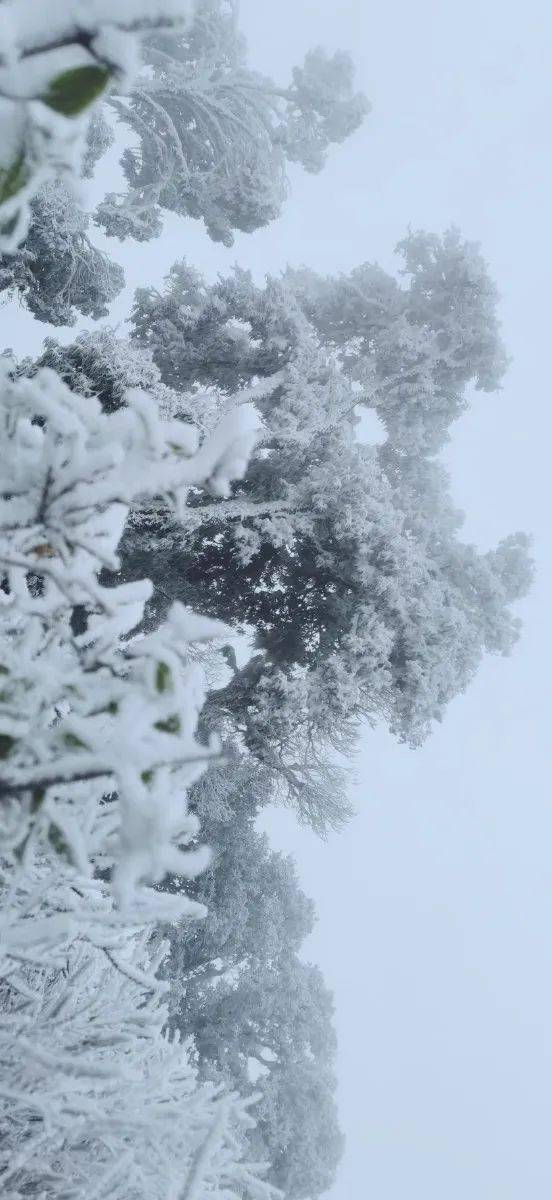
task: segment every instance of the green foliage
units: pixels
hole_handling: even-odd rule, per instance
[[[171,734],[179,733],[181,729],[181,722],[180,718],[176,713],[166,719],[157,721],[154,726],[157,730]]]
[[[16,744],[16,739],[10,735],[5,733],[0,733],[0,759],[4,759],[8,758],[13,749]]]
[[[172,690],[172,679],[170,667],[164,662],[159,662],[157,665],[155,678],[156,688],[159,693],[163,693],[168,690]]]
[[[68,749],[89,749],[86,745],[78,736],[71,732],[64,732],[62,737],[63,742]]]
[[[8,169],[0,167],[0,204],[4,203],[8,200],[24,187],[28,181],[29,177],[29,170],[26,161],[25,155],[22,151]]]
[[[76,67],[62,73],[50,82],[47,90],[41,98],[48,107],[66,116],[76,116],[92,105],[105,90],[111,75],[110,69],[104,65],[97,64]]]
[[[59,856],[71,864],[73,859],[71,848],[63,832],[55,822],[51,822],[48,829],[48,842]]]

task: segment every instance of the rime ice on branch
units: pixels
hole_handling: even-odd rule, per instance
[[[168,1195],[194,1194],[198,1181],[212,1193],[268,1200],[275,1192],[242,1159],[243,1131],[252,1124],[245,1101],[196,1084],[188,1047],[167,1038],[163,986],[155,974],[166,948],[150,933],[154,922],[203,916],[204,908],[185,896],[169,896],[144,886],[171,872],[190,878],[205,866],[205,852],[194,847],[199,825],[186,806],[186,787],[199,776],[217,746],[201,746],[193,736],[205,686],[189,649],[194,642],[224,633],[224,627],[175,605],[165,626],[148,639],[128,640],[150,590],[147,582],[107,590],[97,581],[101,566],[117,566],[117,545],[130,503],[147,485],[183,516],[188,487],[205,487],[220,497],[244,470],[256,435],[256,415],[246,407],[199,446],[196,433],[177,421],[161,421],[149,396],[135,390],[122,410],[106,416],[95,399],[75,396],[52,370],[42,369],[33,379],[13,380],[7,358],[0,374],[0,627],[2,651],[0,666],[0,1064],[2,1073],[0,1183],[7,1199],[38,1192],[47,1200],[76,1195],[82,1200],[108,1194],[116,1200],[165,1200]],[[71,622],[77,605],[87,613],[86,631],[76,637]]]
[[[2,371],[0,405],[2,498],[0,504],[0,565],[3,572],[2,610],[3,654],[0,723],[5,852],[19,858],[53,836],[60,837],[78,868],[85,871],[87,861],[111,850],[117,859],[115,878],[119,900],[128,902],[140,880],[158,881],[168,870],[186,873],[193,860],[174,847],[194,833],[182,799],[186,784],[198,776],[210,752],[196,743],[194,733],[204,687],[188,654],[188,643],[225,633],[220,623],[199,619],[177,604],[164,628],[137,642],[118,643],[139,621],[151,586],[144,581],[109,590],[98,583],[98,571],[118,566],[116,551],[131,500],[146,489],[164,497],[181,519],[189,486],[206,487],[213,495],[225,496],[231,479],[242,475],[257,432],[257,418],[251,407],[245,405],[199,446],[196,432],[177,421],[161,421],[146,393],[129,393],[126,408],[106,416],[95,399],[76,396],[47,368],[30,380],[12,381],[6,361]],[[117,788],[118,800],[88,848],[81,837],[82,823],[65,791],[73,782],[88,782],[100,803],[102,793]],[[72,633],[71,614],[76,605],[86,607],[88,628],[76,638]]]

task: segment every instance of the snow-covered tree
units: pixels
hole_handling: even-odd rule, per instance
[[[317,968],[305,963],[286,946],[279,956],[251,960],[245,970],[229,971],[214,980],[197,974],[188,976],[178,1010],[172,1018],[177,1028],[194,1028],[200,1074],[206,1078],[231,1080],[237,1088],[245,1088],[253,1070],[261,1097],[257,1108],[258,1124],[250,1139],[250,1152],[270,1161],[269,1179],[290,1198],[315,1197],[331,1186],[343,1147],[335,1106],[333,1001]]]
[[[47,181],[30,202],[30,223],[24,240],[15,250],[0,257],[0,290],[10,299],[17,293],[37,319],[56,326],[74,324],[77,313],[97,319],[108,315],[108,307],[124,287],[124,270],[95,246],[89,238],[89,217],[84,213],[65,183],[59,180]]]
[[[92,177],[97,163],[114,142],[115,136],[112,127],[100,107],[96,107],[91,114],[86,133],[85,147],[82,162],[82,173],[85,179]]]
[[[172,872],[190,879],[206,865],[206,854],[195,846],[199,821],[187,808],[186,792],[217,748],[201,744],[194,735],[205,686],[189,646],[224,630],[176,606],[165,628],[136,643],[123,640],[136,623],[149,590],[147,582],[105,590],[97,579],[102,566],[117,567],[116,549],[131,499],[147,486],[166,495],[181,513],[190,485],[223,494],[231,477],[242,474],[256,433],[253,413],[244,410],[241,423],[222,426],[203,445],[181,422],[159,421],[154,403],[142,392],[130,393],[123,408],[106,415],[95,397],[79,397],[51,370],[43,369],[31,379],[16,377],[6,357],[0,367],[1,476],[0,541],[2,661],[0,665],[0,770],[1,818],[0,1057],[2,1064],[0,1181],[6,1198],[35,1194],[53,1200],[77,1195],[84,1200],[106,1193],[122,1200],[197,1194],[200,1187],[215,1195],[269,1197],[270,1187],[242,1162],[243,1128],[252,1124],[243,1101],[195,1086],[188,1048],[167,1039],[163,986],[155,975],[165,950],[150,936],[154,922],[201,918],[205,909],[186,895],[165,894],[148,887]],[[86,609],[86,629],[78,637],[71,631],[74,606]]]
[[[463,239],[454,227],[440,237],[421,232],[411,233],[398,244],[407,284],[405,288],[375,264],[367,263],[338,278],[322,277],[306,269],[286,271],[285,280],[325,346],[337,354],[344,368],[357,385],[359,402],[375,409],[387,429],[390,441],[407,454],[434,453],[447,438],[450,425],[467,406],[466,389],[469,384],[482,391],[497,390],[507,364],[497,316],[497,291],[478,246]]]
[[[486,555],[461,542],[452,516],[445,477],[437,469],[432,480],[434,507],[423,504],[423,481],[406,480],[401,462],[395,479],[389,456],[354,441],[354,430],[345,426],[314,437],[302,455],[290,455],[288,484],[280,473],[287,460],[275,452],[275,476],[271,476],[271,452],[254,462],[250,486],[269,492],[264,502],[247,491],[245,499],[209,507],[201,522],[201,505],[192,511],[197,529],[187,546],[174,539],[170,528],[161,540],[140,541],[134,526],[129,530],[125,562],[130,578],[149,564],[149,573],[161,582],[161,612],[171,596],[203,605],[205,611],[240,628],[245,625],[255,631],[258,651],[224,688],[212,692],[208,703],[238,730],[259,760],[279,773],[297,797],[303,783],[317,784],[311,773],[330,746],[346,750],[358,719],[383,720],[404,740],[418,745],[455,695],[467,688],[485,652],[509,653],[520,632],[510,606],[525,592],[530,578],[527,539],[519,535]],[[424,479],[430,477],[432,464],[420,460]],[[281,489],[272,500],[274,479]]]
[[[469,385],[481,391],[497,390],[507,364],[497,316],[497,292],[477,245],[464,240],[454,228],[439,236],[412,232],[398,245],[406,286],[374,264],[365,263],[346,275],[324,278],[309,270],[289,268],[281,279],[268,278],[264,287],[255,286],[250,273],[236,269],[233,275],[208,286],[186,262],[175,264],[162,292],[146,288],[137,291],[132,316],[135,336],[151,350],[166,383],[178,388],[213,387],[229,392],[257,377],[269,377],[304,354],[306,345],[317,345],[327,361],[335,359],[354,388],[355,402],[374,409],[386,427],[390,441],[406,454],[435,453],[446,439],[451,424],[467,407]]]
[[[245,384],[263,417],[265,430],[247,478],[224,504],[193,501],[197,535],[182,552],[167,520],[154,511],[134,514],[122,553],[126,578],[145,569],[162,583],[158,612],[176,595],[193,603],[201,583],[208,613],[254,629],[259,651],[209,703],[233,719],[250,749],[298,794],[297,783],[307,784],[303,813],[309,810],[309,792],[323,747],[346,748],[358,717],[386,721],[401,738],[417,745],[472,677],[485,651],[507,653],[519,633],[510,605],[526,591],[530,577],[526,537],[508,538],[497,553],[480,554],[459,540],[462,517],[452,509],[446,475],[430,457],[466,401],[466,386],[496,387],[504,362],[496,318],[496,296],[478,252],[453,232],[440,239],[411,235],[402,246],[410,281],[405,289],[376,267],[365,267],[340,280],[320,280],[306,272],[291,272],[259,289],[243,271],[208,287],[182,263],[172,271],[165,293],[139,292],[134,311],[136,338],[150,349],[166,383],[195,388],[198,407],[204,395],[226,412],[234,388]],[[380,448],[356,443],[356,405],[373,405],[387,425],[388,441]],[[405,372],[404,340],[419,347],[423,371]]]
[[[161,795],[171,796],[173,770],[195,777],[209,753],[195,745],[194,732],[202,697],[196,669],[186,665],[187,642],[226,632],[220,624],[205,623],[178,607],[172,611],[168,628],[121,650],[117,640],[133,628],[151,588],[147,581],[108,590],[97,581],[101,567],[117,568],[117,547],[131,499],[147,487],[166,496],[180,513],[190,487],[199,485],[224,494],[231,474],[242,474],[257,431],[252,409],[244,408],[199,447],[194,431],[177,421],[160,421],[153,403],[144,392],[130,393],[125,407],[110,415],[103,414],[97,399],[76,396],[52,371],[44,369],[32,379],[13,379],[8,359],[3,359],[0,401],[3,494],[0,515],[0,559],[3,571],[4,679],[1,704],[4,818],[14,822],[9,844],[16,859],[24,842],[48,838],[56,807],[47,790],[76,781],[89,781],[93,788],[116,781],[119,857],[116,888],[120,897],[130,898],[141,878],[160,879],[180,858],[171,848],[171,828],[178,835],[178,805],[169,799],[162,806]],[[70,622],[75,604],[87,609],[86,631],[74,639]],[[86,858],[85,847],[77,841],[73,851],[82,866]],[[150,828],[147,849],[140,847],[144,824]],[[64,799],[60,810],[74,827]]]
[[[190,804],[200,819],[203,833],[215,850],[207,871],[186,884],[186,893],[209,908],[205,921],[180,923],[170,929],[171,953],[165,968],[170,987],[171,1026],[197,1034],[198,1065],[202,1077],[227,1081],[233,1089],[244,1090],[252,1076],[260,1098],[255,1108],[256,1126],[248,1135],[248,1154],[270,1162],[270,1180],[289,1197],[314,1197],[331,1185],[343,1146],[336,1115],[332,1002],[319,974],[296,957],[313,926],[314,908],[299,887],[293,860],[271,850],[267,839],[255,830],[255,815],[272,789],[271,772],[260,769],[252,758],[226,745],[224,766],[213,765],[190,790]]]
[[[213,849],[211,862],[205,872],[185,885],[188,895],[207,908],[207,916],[200,922],[182,924],[170,930],[172,952],[169,963],[172,986],[171,1004],[176,1005],[190,975],[197,976],[203,983],[231,971],[246,969],[252,962],[272,959],[285,952],[294,953],[311,930],[314,922],[314,907],[300,889],[293,859],[271,850],[267,837],[255,830],[255,816],[272,790],[271,773],[261,770],[251,756],[241,755],[226,745],[224,765],[213,764],[190,791],[190,806],[200,819],[202,835]]]
[[[266,1074],[262,1081],[260,1101],[255,1111],[256,1125],[249,1138],[250,1152],[271,1161],[270,1179],[283,1194],[293,1200],[309,1200],[330,1190],[335,1181],[337,1169],[343,1154],[345,1141],[337,1120],[335,1095],[337,1081],[332,1067],[307,1055],[286,1062],[284,1070],[280,1070],[276,1059],[265,1062]]]
[[[168,417],[186,413],[191,401],[188,397],[176,393],[162,383],[160,373],[149,350],[127,339],[117,337],[115,332],[107,326],[77,335],[73,343],[61,344],[52,338],[45,339],[42,354],[36,359],[24,359],[16,366],[17,374],[33,377],[43,366],[53,369],[72,390],[83,396],[94,396],[99,400],[103,412],[110,413],[124,406],[128,389],[140,388],[153,397],[161,414]]]
[[[237,25],[238,6],[235,0],[196,0],[192,20],[180,36],[155,34],[147,39],[146,59],[149,69],[141,73],[130,95],[119,87],[108,101],[135,135],[136,146],[125,149],[122,161],[129,186],[126,196],[108,194],[95,215],[108,234],[145,240],[160,233],[162,209],[203,220],[211,237],[231,246],[235,229],[249,233],[278,217],[288,190],[286,171],[288,162],[301,162],[307,170],[317,172],[323,167],[329,145],[342,141],[358,127],[369,107],[364,97],[353,90],[353,66],[348,55],[339,52],[330,57],[321,48],[307,54],[303,66],[295,68],[291,85],[284,89],[246,66],[246,45]]]
[[[145,628],[155,626],[175,598],[255,633],[259,653],[208,699],[212,725],[238,734],[303,817],[320,829],[341,823],[347,813],[343,784],[327,750],[349,751],[359,717],[386,721],[401,738],[417,745],[473,676],[485,651],[507,653],[519,634],[510,606],[529,585],[527,538],[508,539],[498,554],[481,555],[458,540],[462,517],[451,508],[446,475],[428,455],[405,452],[401,437],[376,448],[357,444],[355,406],[361,400],[350,334],[340,351],[334,336],[328,349],[290,291],[291,281],[271,281],[260,289],[244,271],[209,287],[183,263],[172,272],[166,294],[139,293],[134,314],[136,336],[130,345],[107,332],[82,338],[69,348],[46,347],[46,357],[70,383],[100,397],[105,407],[119,402],[125,383],[143,383],[164,398],[165,412],[179,412],[203,431],[211,427],[218,412],[231,413],[239,386],[263,414],[264,431],[246,479],[223,502],[196,492],[191,498],[185,541],[167,506],[157,500],[134,509],[122,546],[123,578],[129,581],[149,575],[156,584]],[[191,389],[181,401],[169,386]],[[457,301],[466,328],[469,316]]]
[[[278,280],[269,278],[263,288],[255,284],[250,272],[236,267],[232,275],[209,285],[187,261],[183,260],[172,267],[162,292],[153,288],[137,289],[132,314],[134,339],[150,350],[166,384],[184,390],[193,387],[215,387],[224,392],[232,392],[255,377],[270,377],[290,361],[298,344],[309,336],[308,323],[290,289]]]

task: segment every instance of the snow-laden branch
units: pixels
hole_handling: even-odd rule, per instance
[[[142,934],[126,930],[118,932],[115,951],[106,952],[87,938],[51,948],[47,965],[14,960],[0,951],[0,1114],[2,1141],[0,1153],[0,1186],[4,1200],[16,1200],[23,1195],[39,1195],[45,1200],[63,1200],[70,1196],[84,1200],[165,1200],[182,1195],[183,1180],[196,1180],[206,1195],[275,1200],[275,1192],[260,1179],[261,1171],[242,1162],[243,1131],[254,1124],[248,1110],[250,1103],[233,1095],[221,1096],[212,1085],[198,1085],[187,1045],[162,1033],[167,1014],[150,974],[155,967],[156,949],[151,955]],[[31,924],[40,904],[29,912],[24,882],[10,900],[23,924]],[[60,873],[57,883],[63,896],[63,879]]]
[[[185,790],[201,773],[218,746],[202,746],[194,740],[197,719],[205,697],[205,683],[187,648],[194,642],[228,635],[221,623],[195,617],[180,605],[174,607],[165,626],[149,637],[120,647],[119,638],[140,623],[151,588],[147,581],[106,588],[97,579],[101,567],[118,568],[117,547],[131,503],[138,494],[161,494],[183,518],[188,487],[202,485],[218,496],[227,494],[231,479],[242,477],[257,434],[258,419],[252,406],[243,406],[230,415],[199,446],[197,433],[177,421],[161,421],[146,393],[130,392],[127,407],[108,417],[95,399],[76,396],[47,368],[32,380],[13,381],[4,365],[0,399],[0,468],[4,489],[0,505],[0,569],[3,573],[2,607],[3,655],[0,667],[0,791],[5,852],[14,859],[54,841],[81,873],[106,852],[115,856],[114,887],[120,904],[128,905],[141,882],[158,882],[168,871],[191,876],[205,866],[205,855],[182,848],[198,832],[186,809]],[[117,791],[115,832],[110,821],[106,845],[102,839],[106,824],[98,807],[102,794]],[[74,638],[69,621],[76,605],[87,606],[87,630]],[[97,829],[89,814],[97,811]]]
[[[120,642],[141,619],[151,588],[147,581],[107,589],[98,579],[102,566],[118,567],[117,547],[130,505],[139,495],[159,493],[184,520],[188,488],[203,486],[219,497],[227,494],[231,480],[242,476],[258,430],[254,410],[244,405],[202,441],[179,421],[160,420],[153,402],[144,392],[129,392],[126,407],[107,417],[96,400],[73,394],[52,370],[43,369],[32,379],[14,379],[7,359],[0,371],[0,973],[0,1189],[6,1200],[37,1194],[44,1200],[167,1200],[200,1188],[208,1195],[273,1200],[276,1194],[262,1179],[262,1168],[243,1163],[244,1132],[254,1124],[246,1101],[197,1082],[188,1045],[167,1036],[166,984],[156,977],[167,947],[151,932],[154,925],[201,919],[206,908],[189,898],[147,888],[172,872],[189,879],[205,868],[209,853],[198,845],[199,823],[187,807],[186,792],[218,747],[196,741],[196,724],[206,690],[203,676],[189,649],[194,643],[227,635],[225,627],[174,605],[166,624],[149,637]],[[87,610],[86,630],[74,636],[70,619],[77,604]]]
[[[93,108],[115,83],[128,89],[140,64],[140,39],[146,31],[165,29],[186,20],[189,7],[187,0],[118,0],[117,5],[103,0],[53,0],[45,5],[33,0],[5,0],[2,6],[2,38],[0,46],[0,251],[14,251],[28,232],[30,217],[30,202],[46,181],[62,174],[73,183],[80,177],[87,127]]]

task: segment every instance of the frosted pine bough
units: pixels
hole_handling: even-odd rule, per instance
[[[100,567],[117,567],[117,546],[131,501],[147,490],[163,495],[182,518],[189,486],[204,486],[218,496],[226,493],[230,479],[242,476],[257,432],[252,408],[241,407],[198,448],[196,433],[177,421],[160,421],[152,401],[141,392],[129,393],[127,406],[106,417],[95,399],[76,396],[48,369],[31,380],[12,381],[6,360],[0,377],[0,552],[1,586],[0,745],[1,764],[0,1067],[0,1182],[10,1200],[29,1195],[58,1200],[82,1197],[167,1198],[200,1194],[268,1196],[271,1189],[240,1161],[240,1126],[249,1121],[245,1102],[196,1085],[186,1048],[162,1035],[166,1014],[156,970],[165,948],[150,938],[155,921],[200,917],[204,910],[182,896],[165,896],[149,887],[169,872],[191,877],[206,864],[206,852],[188,847],[198,833],[196,819],[186,810],[186,790],[218,748],[201,746],[193,736],[205,686],[189,648],[193,642],[224,633],[224,627],[175,605],[165,626],[143,640],[124,640],[141,617],[151,586],[146,582],[105,589],[97,580]],[[86,631],[75,637],[70,622],[78,604],[89,613]]]

